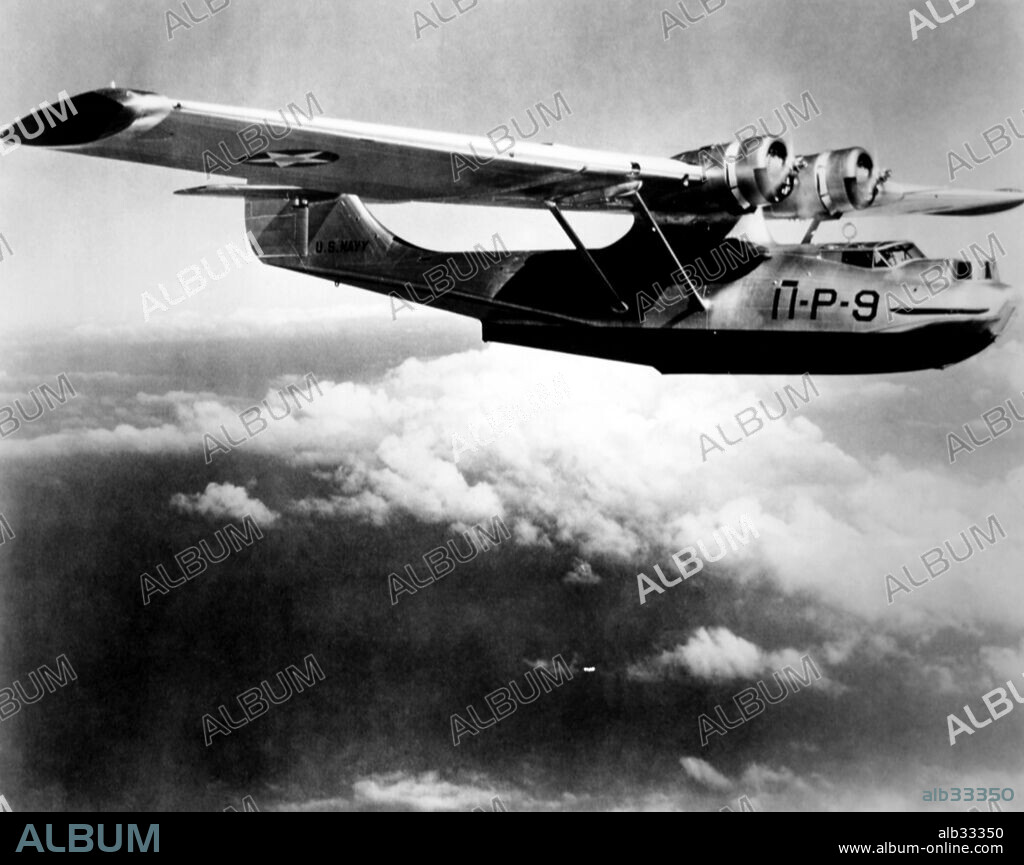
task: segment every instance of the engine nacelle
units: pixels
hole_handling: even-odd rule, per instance
[[[725,144],[711,145],[673,157],[688,163],[700,166],[704,174],[704,181],[686,196],[689,208],[707,213],[724,211],[735,214],[748,213],[760,206],[776,204],[782,201],[793,191],[795,180],[794,166],[786,142],[780,138],[758,136]]]
[[[772,208],[774,215],[808,219],[833,216],[869,207],[873,204],[880,188],[880,178],[871,155],[861,147],[841,149],[798,158],[802,163],[797,179],[797,189],[791,196]]]

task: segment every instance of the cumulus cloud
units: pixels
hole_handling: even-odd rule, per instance
[[[183,512],[218,518],[223,517],[238,519],[251,515],[261,527],[272,525],[280,515],[272,511],[258,499],[250,497],[247,489],[229,483],[219,484],[210,482],[202,493],[187,495],[180,493],[173,495],[170,501],[171,506]]]
[[[823,378],[816,383],[822,395],[746,438],[735,429],[735,414],[798,382],[792,378],[662,376],[649,369],[499,346],[428,360],[411,359],[366,382],[334,382],[318,375],[323,394],[245,443],[246,452],[284,461],[315,479],[319,489],[281,507],[302,516],[320,519],[357,517],[379,525],[412,517],[426,522],[471,525],[501,515],[521,545],[574,547],[584,562],[596,556],[641,569],[658,560],[671,569],[669,555],[747,517],[761,537],[729,554],[715,572],[725,580],[770,580],[786,595],[802,594],[896,630],[972,621],[1024,626],[1024,607],[1004,602],[1017,592],[1015,568],[1024,551],[1024,536],[1008,527],[1020,504],[1010,491],[1024,480],[1024,467],[1002,475],[973,473],[946,460],[946,421],[899,458],[886,451],[900,442],[883,438],[871,449],[847,437],[853,417],[859,430],[873,430],[867,415],[890,416],[893,388],[879,387],[881,398],[863,397],[859,380]],[[150,399],[138,417],[109,429],[83,425],[30,439],[13,437],[4,446],[9,458],[82,452],[202,453],[202,433],[224,426],[237,438],[245,438],[237,414],[253,403],[210,394],[176,392]],[[921,573],[920,556],[994,513],[1005,520],[1009,537],[888,605],[885,576],[907,566]],[[560,374],[566,383],[564,405],[540,412],[454,463],[450,435]],[[716,436],[719,425],[736,443],[702,458],[701,434]],[[922,401],[921,388],[937,395],[949,390],[937,374],[904,398]],[[970,460],[982,460],[998,448],[1010,456],[1020,437],[1007,436]],[[961,411],[967,421],[978,411],[971,405]]]
[[[628,677],[641,681],[656,681],[672,677],[682,672],[705,681],[717,682],[754,677],[765,671],[774,671],[786,666],[802,669],[801,653],[792,648],[776,652],[766,652],[751,642],[734,634],[724,627],[710,628],[700,627],[686,643],[630,666],[627,671]]]
[[[988,672],[999,678],[1016,678],[1024,675],[1024,638],[1018,645],[1006,647],[990,646],[983,647],[981,651],[982,660]],[[1018,681],[1018,687],[1024,688]]]
[[[594,586],[598,585],[602,582],[602,578],[595,573],[590,563],[583,560],[577,557],[573,560],[572,567],[563,576],[562,581],[565,585],[586,586]]]

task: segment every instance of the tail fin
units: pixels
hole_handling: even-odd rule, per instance
[[[380,261],[399,251],[411,248],[380,224],[357,196],[341,195],[327,200],[290,199],[285,201],[246,196],[245,218],[247,231],[252,231],[264,252],[263,258],[298,258],[308,265],[325,268],[347,269]]]
[[[225,184],[178,190],[179,195],[218,197],[244,197],[246,230],[253,233],[261,249],[263,259],[300,259],[302,264],[345,269],[355,265],[377,262],[391,254],[421,250],[399,239],[382,225],[369,211],[358,197],[288,186],[232,185]]]

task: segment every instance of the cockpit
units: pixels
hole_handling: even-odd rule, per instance
[[[901,268],[911,262],[928,262],[929,266],[940,264],[949,269],[953,278],[958,281],[975,280],[998,281],[999,275],[996,262],[981,255],[976,263],[963,259],[944,259],[928,261],[923,253],[912,241],[884,241],[844,244],[838,243],[823,245],[819,250],[820,258],[866,269]]]
[[[896,268],[910,261],[921,260],[926,257],[913,242],[902,241],[849,244],[829,244],[821,247],[821,258],[867,269]]]

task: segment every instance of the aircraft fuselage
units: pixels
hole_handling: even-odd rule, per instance
[[[342,200],[310,203],[308,254],[299,257],[278,220],[288,218],[287,206],[247,203],[247,224],[260,242],[267,263],[388,294],[397,316],[411,316],[417,303],[481,319],[484,339],[650,365],[666,373],[882,373],[946,367],[982,351],[1000,335],[1015,310],[1014,292],[982,267],[960,280],[950,262],[919,258],[894,267],[862,268],[832,258],[845,247],[800,246],[768,248],[706,236],[695,243],[693,232],[671,231],[668,236],[678,256],[702,288],[705,309],[695,304],[664,248],[651,243],[649,233],[639,224],[613,245],[594,252],[594,258],[630,309],[616,314],[599,279],[575,251],[525,252],[480,248],[475,252],[443,253],[416,248],[389,233],[356,197],[346,196]]]

